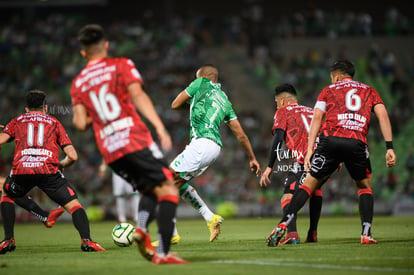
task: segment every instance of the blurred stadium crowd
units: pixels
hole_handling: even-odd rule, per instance
[[[345,49],[340,49],[336,52],[324,52],[314,49],[288,57],[278,48],[277,41],[281,39],[323,37],[334,40],[339,37],[382,36],[414,36],[414,21],[395,8],[386,11],[378,24],[367,12],[337,11],[331,12],[321,9],[299,10],[290,16],[283,16],[276,18],[264,18],[261,5],[254,5],[239,13],[216,21],[204,16],[174,16],[167,25],[152,21],[150,15],[139,20],[116,17],[99,22],[106,28],[113,56],[125,56],[132,59],[143,76],[145,90],[149,93],[172,136],[175,148],[166,154],[169,161],[187,144],[189,133],[188,112],[172,111],[169,106],[173,98],[191,82],[198,66],[210,62],[203,51],[206,46],[229,48],[240,45],[245,48],[245,60],[253,65],[252,81],[260,80],[264,85],[258,96],[270,96],[276,83],[290,82],[295,85],[300,94],[300,102],[311,107],[319,91],[328,84],[328,67],[336,57],[349,57]],[[91,22],[91,16],[84,12],[70,14],[53,11],[39,16],[36,12],[11,14],[1,20],[0,27],[0,117],[0,123],[5,124],[13,117],[24,111],[23,95],[30,89],[35,88],[48,92],[49,112],[63,123],[80,155],[79,161],[64,173],[83,196],[84,205],[99,205],[108,209],[113,203],[110,182],[101,180],[97,175],[101,158],[96,148],[92,131],[81,133],[75,130],[71,122],[72,117],[69,91],[72,80],[85,64],[80,55],[75,33],[81,26]],[[258,179],[249,173],[246,158],[235,138],[227,131],[223,130],[224,149],[220,158],[205,174],[194,181],[195,185],[206,199],[217,203],[224,201],[258,203],[279,208],[279,199],[282,192],[282,174],[274,174],[275,181],[268,190],[260,190]],[[363,58],[354,60],[357,66],[357,79],[372,85],[381,93],[388,106],[396,137],[408,122],[413,123],[413,103],[414,56],[408,51],[403,63],[396,63],[396,52],[384,51],[377,45],[373,45]],[[405,148],[404,155],[398,155],[401,167],[377,178],[374,189],[382,200],[393,200],[398,192],[405,198],[414,198],[414,181],[412,171],[401,182],[399,171],[410,171],[414,170],[414,157]],[[234,106],[243,125],[250,138],[262,166],[267,163],[268,150],[271,140],[269,119],[273,118],[273,112],[264,120],[260,113]],[[338,173],[324,189],[325,201],[356,200],[357,196],[346,174]],[[10,168],[13,146],[5,146],[0,153],[0,175],[7,175]],[[383,149],[382,139],[374,121],[371,132],[371,139]],[[36,192],[32,193],[40,203],[50,204],[44,196]],[[226,76],[220,78],[226,91]],[[374,173],[379,170],[374,166]],[[230,100],[233,94],[229,91]]]

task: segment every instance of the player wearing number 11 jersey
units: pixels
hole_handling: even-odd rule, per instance
[[[393,149],[391,124],[384,104],[377,92],[371,86],[353,80],[355,69],[354,65],[348,60],[338,60],[331,66],[330,71],[331,85],[322,90],[315,105],[313,118],[312,118],[308,140],[308,147],[305,159],[305,169],[310,169],[303,184],[294,195],[288,208],[280,223],[272,232],[267,239],[268,245],[276,246],[285,233],[288,225],[303,206],[314,190],[343,162],[354,181],[358,190],[360,216],[362,229],[361,236],[361,244],[374,244],[378,242],[372,238],[371,229],[373,217],[373,196],[371,186],[371,168],[366,137],[370,121],[371,112],[374,112],[378,119],[381,131],[386,143],[386,165],[391,168],[396,162],[396,157]],[[319,134],[320,140],[312,157],[312,149]]]
[[[0,148],[5,142],[15,141],[15,150],[11,173],[4,184],[0,207],[4,225],[5,237],[4,241],[0,243],[0,254],[14,250],[14,218],[15,214],[14,203],[14,198],[24,198],[29,191],[36,186],[46,193],[51,199],[62,206],[71,214],[73,223],[80,235],[82,244],[81,249],[86,252],[95,251],[106,251],[101,246],[90,239],[90,232],[89,223],[86,213],[77,198],[77,193],[70,185],[62,173],[62,169],[71,165],[77,160],[77,153],[61,123],[55,118],[47,114],[46,96],[43,91],[33,90],[26,95],[27,104],[26,113],[20,115],[9,122],[4,130],[0,135]],[[66,155],[64,159],[59,161],[59,153],[61,147]]]

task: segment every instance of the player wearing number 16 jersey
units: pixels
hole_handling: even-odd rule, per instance
[[[81,55],[88,60],[87,65],[73,81],[71,91],[73,110],[73,123],[80,130],[85,130],[92,124],[97,145],[105,161],[114,171],[128,182],[133,185],[134,189],[139,190],[142,195],[139,205],[138,225],[133,236],[142,256],[156,264],[167,264],[188,263],[173,254],[169,254],[170,240],[173,232],[176,209],[179,200],[178,189],[173,182],[173,176],[166,163],[161,152],[151,136],[150,132],[137,113],[136,108],[154,127],[163,148],[167,150],[171,149],[171,139],[155,109],[151,100],[142,88],[143,81],[133,62],[125,58],[108,58],[109,43],[105,37],[103,28],[98,25],[93,24],[84,26],[79,32],[78,39],[81,45]],[[159,207],[157,219],[160,243],[157,253],[152,245],[148,232],[148,225],[156,215],[157,203]]]
[[[310,122],[313,115],[313,109],[309,107],[298,104],[296,90],[291,84],[283,84],[275,88],[275,100],[277,105],[277,109],[274,118],[274,122],[272,130],[274,136],[268,164],[262,175],[260,182],[260,186],[266,186],[270,181],[270,176],[272,172],[275,161],[288,157],[293,159],[289,170],[284,182],[284,194],[281,199],[281,206],[285,212],[295,191],[300,187],[306,175],[303,163],[307,148],[307,140]],[[322,204],[322,191],[318,188],[312,195],[309,205],[310,215],[310,225],[306,242],[317,242],[317,227],[320,215]],[[300,242],[296,227],[296,218],[288,225],[288,234],[284,239],[280,241],[280,244],[296,244]],[[287,153],[282,147],[284,142],[287,148]]]
[[[371,186],[371,168],[366,137],[370,121],[371,112],[374,112],[378,119],[381,131],[386,143],[386,165],[391,168],[396,162],[396,157],[392,147],[392,133],[391,124],[384,104],[377,92],[371,86],[353,80],[355,69],[354,65],[348,60],[338,60],[330,68],[331,85],[322,90],[315,105],[308,141],[308,149],[305,158],[305,169],[310,169],[304,182],[294,196],[284,216],[279,224],[272,232],[268,238],[268,243],[276,245],[286,232],[286,228],[302,207],[313,191],[343,162],[354,181],[358,190],[359,200],[359,208],[362,228],[361,237],[361,244],[374,244],[378,242],[372,238],[371,229],[373,217],[373,207],[374,203]],[[311,151],[319,134],[320,140],[313,156]]]

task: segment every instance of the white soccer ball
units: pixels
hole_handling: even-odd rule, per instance
[[[133,234],[135,229],[134,226],[128,223],[120,223],[116,225],[115,226],[112,231],[112,238],[114,242],[117,246],[123,247],[127,247],[130,246],[133,242]]]

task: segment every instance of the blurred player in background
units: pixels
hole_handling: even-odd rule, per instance
[[[196,78],[186,89],[179,93],[172,103],[172,109],[178,109],[184,106],[188,106],[187,102],[190,102],[190,142],[180,154],[171,162],[170,167],[174,172],[174,176],[176,183],[180,188],[180,194],[183,199],[191,204],[203,217],[206,221],[210,232],[210,242],[214,241],[220,233],[220,228],[223,221],[222,217],[213,213],[208,207],[195,190],[188,182],[195,177],[200,175],[216,160],[220,153],[222,145],[220,133],[220,127],[223,121],[227,124],[249,157],[249,163],[250,169],[260,175],[261,171],[248,138],[241,126],[237,117],[227,96],[221,89],[221,85],[218,81],[218,71],[216,67],[212,65],[204,65],[196,71]]]
[[[111,171],[112,188],[112,192],[115,199],[116,205],[116,211],[118,222],[122,223],[127,221],[128,214],[131,213],[131,216],[136,224],[138,226],[138,209],[140,196],[139,192],[133,190],[133,186],[124,179],[115,173],[116,172]],[[101,179],[105,179],[107,177],[106,174],[107,166],[103,161],[99,168],[99,175]]]
[[[269,178],[272,172],[276,159],[280,159],[280,155],[284,156],[282,146],[284,142],[289,151],[289,157],[293,158],[289,171],[285,179],[284,186],[284,194],[281,199],[281,204],[283,212],[285,213],[294,193],[303,182],[306,175],[304,168],[304,157],[306,153],[308,132],[313,113],[313,109],[309,107],[298,104],[296,90],[291,84],[283,84],[275,88],[275,100],[277,105],[272,132],[274,136],[270,153],[268,165],[261,176],[260,183],[261,187],[271,183]],[[322,190],[319,188],[312,193],[309,205],[310,215],[310,225],[307,237],[305,242],[317,242],[317,228],[320,216],[322,205]],[[297,230],[295,216],[289,224],[286,237],[279,242],[279,244],[298,244],[300,240]]]
[[[378,243],[372,236],[371,230],[374,204],[371,186],[371,168],[367,140],[367,135],[372,111],[374,112],[379,122],[380,128],[386,144],[386,167],[393,167],[396,162],[396,156],[393,149],[391,125],[387,111],[383,102],[376,90],[365,84],[353,80],[355,69],[354,65],[348,60],[338,60],[330,67],[330,76],[332,84],[322,90],[316,102],[310,128],[307,152],[305,158],[305,169],[309,171],[304,182],[294,195],[288,208],[279,224],[268,237],[267,242],[268,246],[276,246],[286,232],[286,228],[303,206],[314,190],[320,186],[339,165],[343,161],[355,183],[358,190],[359,200],[359,209],[362,229],[361,234],[361,245]],[[318,135],[320,135],[319,143],[313,155],[312,150]]]
[[[0,135],[0,146],[14,140],[15,144],[15,150],[11,173],[4,184],[0,207],[3,220],[5,237],[0,246],[2,254],[13,251],[16,247],[14,237],[14,222],[15,216],[14,199],[23,197],[36,185],[54,201],[65,208],[72,216],[73,222],[81,237],[81,249],[86,252],[95,251],[106,251],[101,246],[91,240],[90,235],[89,221],[83,208],[78,201],[76,191],[71,187],[60,170],[71,165],[77,160],[77,153],[61,123],[55,118],[47,114],[46,95],[43,91],[33,90],[26,95],[27,106],[25,113],[11,120]],[[66,155],[64,159],[59,162],[59,148],[62,148]]]
[[[81,55],[88,60],[87,65],[72,82],[71,92],[73,111],[73,122],[77,129],[84,131],[92,125],[95,134],[96,142],[105,162],[118,174],[135,187],[141,194],[138,217],[139,221],[134,234],[134,238],[142,256],[156,264],[180,264],[189,263],[170,252],[170,240],[173,234],[176,209],[179,202],[179,192],[173,181],[173,176],[166,163],[162,153],[153,139],[149,130],[137,112],[136,107],[140,113],[155,129],[163,149],[169,150],[172,144],[169,134],[156,111],[151,100],[143,89],[143,79],[132,61],[126,58],[108,58],[109,43],[105,36],[103,28],[99,25],[91,24],[83,27],[78,34],[78,39],[81,45]],[[157,217],[159,245],[156,252],[152,245],[148,229],[148,224]],[[158,212],[156,216],[156,208],[158,204]]]

